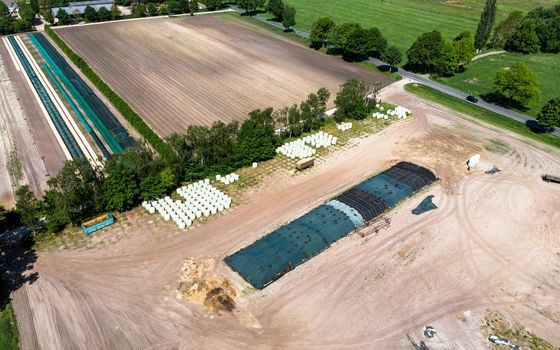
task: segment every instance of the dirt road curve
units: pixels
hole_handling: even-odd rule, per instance
[[[18,185],[4,180],[7,176],[7,168],[1,167],[0,172],[1,179],[0,184],[0,203],[9,208],[13,203],[12,189],[20,185],[27,183],[37,195],[42,195],[47,186],[46,184],[49,174],[57,174],[66,159],[33,96],[30,88],[25,81],[22,71],[17,71],[4,45],[0,42],[0,131],[2,136],[0,161],[7,158],[10,149],[15,149],[23,170],[23,178]]]
[[[357,146],[336,154],[310,174],[289,178],[283,171],[270,178],[246,195],[245,202],[229,213],[186,233],[178,233],[175,226],[137,212],[131,214],[126,237],[101,249],[40,254],[34,268],[39,280],[17,291],[15,306],[25,349],[412,349],[406,334],[425,341],[431,349],[489,349],[479,330],[480,317],[488,307],[499,311],[560,347],[559,325],[537,310],[549,310],[551,315],[558,314],[560,271],[560,187],[540,181],[541,172],[560,172],[560,154],[527,144],[506,133],[476,124],[400,90],[398,83],[384,92],[383,99],[409,107],[416,118],[392,126],[380,133],[361,140]],[[409,160],[435,170],[441,181],[422,195],[409,200],[390,214],[391,226],[364,239],[353,234],[261,291],[244,290],[247,285],[222,262],[223,257],[254,241],[258,237],[358,181],[375,173],[397,160]],[[177,301],[173,293],[183,257],[214,258],[218,263],[218,273],[232,279],[240,291],[235,315],[209,316],[202,308],[187,301]],[[463,161],[473,152],[481,152],[483,171],[496,165],[504,171],[495,175],[485,175],[480,169],[467,174]],[[434,194],[438,209],[418,217],[409,213],[426,194]],[[487,149],[490,138],[505,141],[514,152],[502,154]],[[430,341],[419,334],[426,323],[435,327],[439,334]],[[111,240],[110,229],[96,237]]]
[[[389,77],[306,48],[271,35],[263,34],[211,16],[202,16],[121,23],[107,23],[102,25],[61,28],[57,33],[121,96],[162,136],[185,130],[188,125],[209,125],[218,120],[227,121],[245,119],[250,111],[256,108],[285,107],[300,102],[313,92],[324,86],[335,93],[343,82],[350,78],[357,78],[372,83],[379,81],[385,86],[393,80]]]

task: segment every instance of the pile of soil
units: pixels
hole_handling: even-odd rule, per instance
[[[201,261],[197,261],[193,258],[186,258],[183,262],[177,290],[177,297],[179,300],[186,299],[198,304],[205,306],[210,312],[219,313],[224,311],[231,312],[235,309],[235,298],[237,295],[235,288],[227,278],[221,278],[214,274],[214,259],[205,259]]]

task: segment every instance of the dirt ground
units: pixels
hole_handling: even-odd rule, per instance
[[[241,205],[193,230],[179,231],[174,224],[136,210],[121,219],[117,225],[90,238],[106,241],[102,248],[77,251],[40,252],[33,271],[38,273],[38,280],[13,294],[23,349],[414,349],[407,335],[417,343],[423,340],[430,349],[490,349],[481,332],[480,321],[487,309],[496,310],[556,346],[560,346],[559,306],[560,258],[560,186],[540,181],[543,173],[560,173],[560,152],[527,143],[508,133],[466,120],[452,112],[403,91],[399,82],[382,92],[383,100],[405,106],[413,111],[414,119],[393,124],[379,133],[360,140],[357,145],[334,154],[308,175],[289,177],[281,170],[246,193]],[[223,258],[359,181],[402,159],[434,169],[441,181],[389,212],[390,226],[375,233],[374,224],[362,230],[366,238],[354,233],[260,291],[253,289],[223,263]],[[230,279],[237,289],[236,312],[210,315],[203,306],[175,297],[181,267],[185,258],[214,259],[216,275]],[[438,209],[416,217],[410,211],[428,194],[433,194]],[[465,160],[476,151],[483,157],[479,167],[470,172],[465,169]],[[432,340],[421,335],[422,327],[429,324],[439,332]],[[483,174],[495,165],[503,171],[494,175]],[[124,229],[127,234],[115,243],[110,239]]]
[[[323,86],[327,88],[334,94],[342,83],[350,78],[358,78],[369,83],[380,82],[385,86],[393,80],[389,77],[362,67],[344,62],[338,58],[319,53],[292,42],[280,39],[273,35],[263,34],[212,16],[202,16],[121,23],[109,23],[92,26],[78,26],[62,28],[56,31],[81,57],[161,135],[166,136],[174,132],[183,132],[189,124],[208,125],[217,120],[227,121],[244,119],[250,111],[256,108],[283,107],[298,103]]]
[[[14,204],[13,191],[18,185],[28,184],[33,192],[38,195],[43,195],[48,177],[53,174],[57,174],[66,159],[58,143],[28,85],[25,80],[23,71],[17,71],[2,41],[0,45],[0,132],[2,137],[0,151],[3,155],[0,155],[0,203],[6,207],[10,207]],[[19,183],[12,183],[9,179],[6,163],[9,152],[14,149],[21,164],[23,177]]]

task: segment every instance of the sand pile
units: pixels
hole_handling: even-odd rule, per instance
[[[235,288],[227,278],[220,278],[213,272],[215,263],[213,259],[205,259],[197,262],[194,258],[186,258],[183,262],[177,290],[177,298],[180,300],[187,299],[198,304],[203,305],[211,312],[218,313],[225,311],[232,312],[235,308],[235,303],[234,299],[237,295]]]

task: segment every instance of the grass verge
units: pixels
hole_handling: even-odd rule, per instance
[[[488,309],[485,316],[481,321],[481,326],[483,333],[486,337],[493,335],[506,338],[512,343],[519,346],[523,349],[548,350],[553,350],[557,349],[552,344],[536,335],[528,330],[523,326],[517,323],[508,322],[502,314]],[[490,348],[497,350],[507,348],[502,345],[492,344]]]
[[[536,133],[524,124],[511,119],[468,102],[445,94],[431,88],[416,84],[409,84],[405,86],[405,90],[424,98],[440,104],[484,122],[513,132],[528,138],[560,149],[560,138],[552,134]]]
[[[385,71],[381,71],[376,65],[365,61],[361,62],[357,62],[356,64],[357,64],[372,71],[380,73],[389,76],[397,81],[402,79],[402,77],[400,74]]]
[[[19,349],[18,332],[15,314],[11,304],[7,304],[5,308],[0,310],[0,349],[5,350],[15,350]]]
[[[471,62],[468,66],[465,72],[459,73],[451,77],[447,77],[439,78],[438,81],[462,91],[466,92],[472,95],[483,97],[487,101],[492,101],[494,89],[494,79],[497,72],[509,68],[515,63],[526,63],[537,75],[538,83],[542,93],[539,101],[528,106],[527,108],[517,109],[522,113],[535,117],[547,101],[558,96],[558,83],[560,80],[560,54],[542,53],[532,54],[526,55],[506,52],[501,54],[486,56]]]

